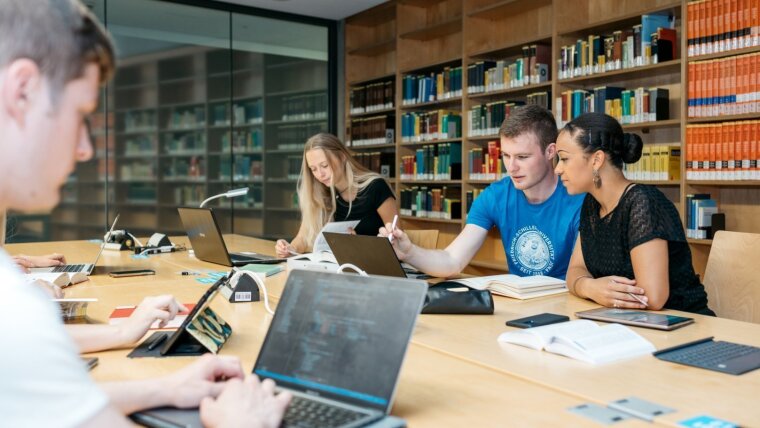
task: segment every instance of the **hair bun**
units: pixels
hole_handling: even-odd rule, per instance
[[[641,158],[643,146],[643,142],[637,134],[629,133],[623,133],[623,146],[621,152],[621,157],[624,163],[629,164],[637,162]]]

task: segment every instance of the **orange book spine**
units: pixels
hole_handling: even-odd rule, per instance
[[[686,135],[684,148],[684,152],[686,176],[687,179],[693,179],[693,134],[694,128],[691,126],[687,126],[686,131]]]
[[[728,65],[727,70],[728,76],[727,76],[730,100],[728,114],[738,114],[738,110],[736,101],[737,97],[738,83],[737,77],[738,79],[737,57],[733,56],[728,61]]]
[[[760,132],[758,125],[759,121],[753,121],[750,126],[750,134],[751,138],[750,143],[750,179],[755,180],[760,179],[760,174],[758,174],[758,149],[757,145],[758,143],[757,138],[758,132]]]
[[[725,7],[724,1],[719,1],[712,0],[710,9],[709,7],[710,19],[712,24],[711,29],[711,44],[712,52],[720,52],[723,48],[723,33],[725,29],[725,21],[723,11]]]
[[[749,105],[750,113],[754,113],[760,110],[758,107],[758,102],[760,102],[760,54],[753,54],[750,58],[750,66],[751,70],[750,87],[751,96]]]
[[[708,141],[707,153],[708,169],[708,180],[717,180],[717,165],[718,155],[717,151],[719,146],[718,141],[719,135],[717,126],[712,126],[710,129],[710,137]]]
[[[740,178],[744,180],[749,179],[750,151],[750,124],[747,122],[741,122],[741,143],[740,148],[736,149],[741,151],[738,156],[741,161],[740,170],[741,168]]]
[[[705,13],[707,5],[705,1],[699,3],[696,9],[697,11],[697,28],[699,37],[697,47],[697,55],[702,55],[706,54],[706,45],[705,41],[707,33],[706,26],[706,13]]]

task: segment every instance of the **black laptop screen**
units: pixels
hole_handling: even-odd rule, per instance
[[[262,377],[271,379],[290,388],[382,410],[388,410],[400,368],[417,315],[427,287],[423,284],[383,277],[363,277],[299,271],[292,271],[253,372]]]

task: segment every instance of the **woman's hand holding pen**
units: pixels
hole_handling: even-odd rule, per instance
[[[645,294],[645,290],[636,286],[636,280],[618,276],[607,276],[594,279],[588,278],[584,278],[576,284],[576,292],[581,287],[580,294],[604,306],[616,308],[633,309],[646,309],[648,300]]]
[[[285,258],[289,257],[300,254],[284,239],[280,239],[276,241],[275,250],[278,258]]]

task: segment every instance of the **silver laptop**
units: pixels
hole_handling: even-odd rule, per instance
[[[56,273],[61,272],[66,272],[75,273],[82,272],[89,276],[93,272],[98,261],[105,247],[105,243],[113,232],[119,218],[119,215],[117,215],[110,229],[106,235],[103,244],[101,244],[100,249],[95,259],[92,263],[76,264],[68,264],[54,267],[34,268],[30,269],[31,273],[50,272]]]
[[[252,372],[264,379],[269,378],[276,381],[279,389],[290,391],[294,397],[286,413],[282,426],[323,427],[403,426],[403,421],[387,416],[392,406],[401,366],[428,287],[424,281],[376,276],[370,277],[299,270],[293,270],[290,275]],[[133,420],[148,427],[201,427],[197,410],[159,409],[132,415]]]
[[[287,260],[270,256],[256,253],[229,253],[212,210],[207,208],[178,208],[178,212],[191,244],[196,258],[208,262],[229,266],[242,266],[253,263],[279,263]]]
[[[431,277],[409,266],[404,266],[398,259],[388,238],[373,236],[355,235],[324,232],[323,234],[338,264],[353,264],[371,275],[379,275],[417,279],[427,279]]]

